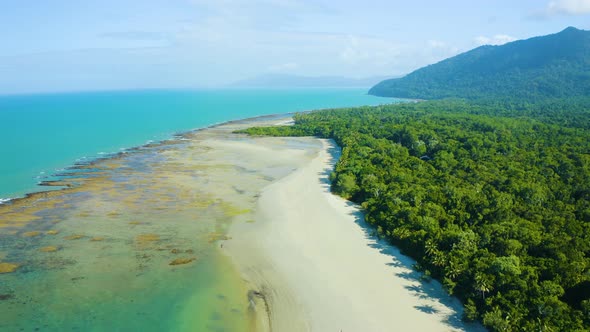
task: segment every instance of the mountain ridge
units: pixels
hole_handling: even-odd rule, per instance
[[[472,99],[506,97],[515,97],[529,100],[544,97],[554,97],[559,98],[586,95],[590,94],[590,31],[580,30],[573,27],[569,27],[555,34],[515,41],[500,46],[484,45],[458,55],[421,68],[401,78],[384,80],[371,88],[369,94],[380,96],[405,98],[438,99],[453,97]]]

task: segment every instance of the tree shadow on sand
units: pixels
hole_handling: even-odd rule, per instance
[[[435,314],[439,312],[437,309],[430,305],[421,305],[419,306],[414,306],[414,308],[422,312],[429,314]]]
[[[435,307],[435,305],[442,305],[453,310],[444,317],[443,322],[453,329],[464,331],[487,331],[484,327],[479,324],[473,323],[466,323],[461,318],[463,311],[462,305],[459,300],[451,296],[446,292],[438,281],[434,280],[425,280],[422,273],[416,271],[413,267],[416,262],[412,259],[402,254],[399,249],[376,236],[376,230],[365,222],[364,214],[358,205],[347,200],[346,203],[349,207],[353,207],[351,214],[354,218],[357,225],[362,229],[370,247],[391,258],[390,262],[386,264],[392,268],[392,278],[396,277],[402,279],[404,286],[410,293],[421,301],[427,303],[414,306],[416,310],[429,314],[442,314],[440,310]],[[341,149],[331,140],[327,147],[329,165],[334,165],[340,157]],[[321,186],[329,192],[331,188],[330,175],[334,169],[331,167],[327,167],[319,173]]]

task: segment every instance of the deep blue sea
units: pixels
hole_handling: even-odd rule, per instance
[[[310,89],[270,90],[248,89],[241,90],[225,89],[221,90],[149,90],[0,96],[0,199],[19,197],[26,193],[48,189],[39,187],[37,183],[80,160],[92,159],[145,143],[169,138],[176,133],[232,120],[262,115],[293,112],[325,108],[384,104],[397,101],[393,99],[369,96],[366,89]]]

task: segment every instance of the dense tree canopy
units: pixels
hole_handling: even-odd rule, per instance
[[[479,320],[490,329],[498,331],[569,331],[590,329],[590,109],[588,99],[556,100],[537,105],[506,100],[500,102],[470,103],[459,100],[451,100],[320,111],[296,115],[296,125],[288,127],[252,128],[245,132],[262,135],[311,135],[334,139],[342,148],[342,154],[331,176],[333,191],[361,205],[366,213],[366,220],[383,237],[400,247],[403,252],[417,260],[417,266],[424,274],[440,280],[448,291],[463,300],[466,320]]]

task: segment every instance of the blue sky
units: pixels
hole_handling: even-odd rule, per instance
[[[331,75],[357,77],[400,75],[483,44],[498,44],[513,40],[558,32],[569,26],[590,30],[590,0],[479,0],[426,1],[372,0],[362,1],[336,0],[109,0],[95,1],[51,0],[0,0],[0,94],[11,93],[108,89],[216,87],[237,80],[267,73],[282,73],[315,76]]]

